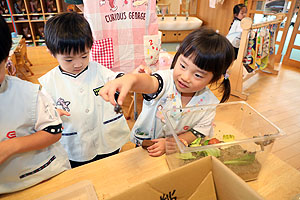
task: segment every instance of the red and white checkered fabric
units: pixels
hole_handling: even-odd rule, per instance
[[[111,69],[114,71],[119,71],[130,72],[141,64],[145,64],[144,47],[144,40],[143,36],[146,34],[151,35],[158,35],[158,25],[156,11],[156,0],[84,0],[84,15],[89,22],[92,30],[95,43],[104,48],[113,48],[113,58],[108,54],[101,54],[101,52],[94,56],[91,56],[92,59],[96,58],[102,62],[113,60],[113,65]],[[146,31],[146,15],[149,4],[149,22],[148,31]],[[100,41],[111,37],[112,41],[112,45],[109,43],[101,43]],[[98,46],[90,53],[94,54],[98,50]],[[101,56],[108,56],[108,57],[102,59]]]
[[[92,60],[97,62],[110,69],[112,68],[114,64],[114,60],[113,45],[112,38],[105,38],[107,39],[99,40],[95,41],[93,45],[91,50]]]

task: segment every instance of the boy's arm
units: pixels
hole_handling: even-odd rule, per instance
[[[1,148],[0,155],[0,164],[1,164],[10,157],[18,153],[22,153],[37,150],[39,150],[47,147],[58,141],[61,137],[61,133],[57,134],[51,134],[45,131],[37,131],[37,132],[31,135],[21,137],[17,137],[0,142],[0,150]]]
[[[10,157],[18,153],[22,153],[30,151],[39,150],[47,147],[55,143],[61,138],[62,128],[62,122],[57,112],[56,112],[52,101],[39,90],[38,96],[37,111],[37,119],[35,125],[34,130],[38,130],[36,132],[25,136],[17,137],[0,142],[0,164]]]
[[[126,96],[129,91],[133,91],[138,93],[142,93],[149,94],[157,92],[159,84],[158,79],[154,77],[144,73],[139,73],[141,74],[128,74],[116,79],[109,82],[102,88],[101,89],[99,93],[105,101],[108,101],[113,105],[117,104],[115,102],[114,95],[116,91],[120,92],[118,100],[118,104],[122,105],[123,102]]]

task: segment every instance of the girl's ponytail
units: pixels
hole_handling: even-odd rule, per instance
[[[223,91],[223,95],[221,100],[220,103],[226,102],[229,99],[231,91],[231,87],[229,77],[230,76],[226,73],[225,75],[224,73],[224,78],[221,84],[223,86],[222,91]]]

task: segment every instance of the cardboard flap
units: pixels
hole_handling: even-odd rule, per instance
[[[213,200],[218,198],[220,200],[259,200],[263,198],[258,195],[245,182],[222,163],[214,157],[208,156],[164,174],[158,177],[139,184],[109,199],[112,200],[117,200],[121,199],[132,200],[160,200],[164,199],[191,200]]]
[[[215,188],[213,178],[212,172],[210,171],[207,176],[203,181],[192,195],[188,200],[216,200]]]
[[[220,161],[214,157],[212,157],[212,168],[214,181],[218,200],[242,200],[240,199],[247,200],[259,200],[264,198],[262,197],[256,193],[253,189],[248,186],[246,182],[239,177],[227,167],[224,167],[224,164]]]
[[[202,159],[197,162],[191,163],[183,167],[176,169],[157,178],[149,180],[129,189],[118,195],[114,197],[110,198],[111,200],[118,199],[135,200],[140,199],[144,200],[163,199],[171,199],[175,197],[179,200],[181,200],[189,198],[203,181],[205,179],[207,179],[207,175],[212,169],[211,163],[211,159],[208,157]]]

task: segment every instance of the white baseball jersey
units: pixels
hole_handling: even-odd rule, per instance
[[[177,90],[173,78],[173,70],[163,70],[155,72],[162,78],[160,80],[158,77],[159,83],[159,90],[162,90],[158,94],[154,94],[153,99],[148,101],[149,100],[143,100],[143,109],[136,122],[132,129],[130,137],[131,141],[137,144],[141,144],[142,140],[147,139],[154,139],[164,137],[164,130],[166,130],[166,126],[164,117],[162,113],[162,109],[182,108],[181,98],[181,94]],[[187,115],[189,117],[184,117],[180,112],[180,110],[174,110],[174,113],[172,113],[172,122],[176,132],[185,132],[191,128],[192,128],[207,136],[212,136],[212,120],[214,119],[215,113],[210,109],[201,114]],[[187,107],[199,105],[217,104],[219,101],[215,96],[206,86],[203,90],[196,92],[194,96],[186,106]],[[150,97],[152,95],[146,95]]]
[[[59,66],[53,69],[39,79],[40,82],[43,87],[56,103],[56,106],[69,112],[72,116],[62,116],[64,130],[60,141],[67,151],[70,160],[80,162],[91,160],[97,155],[111,153],[124,145],[129,139],[129,128],[123,114],[117,114],[114,112],[114,108],[109,102],[105,102],[98,94],[100,87],[110,80],[115,79],[118,74],[106,68],[95,62],[90,62],[86,69],[77,75],[73,75],[62,71]]]
[[[61,124],[61,121],[50,99],[47,99],[39,90],[39,85],[18,79],[17,77],[6,76],[0,88],[0,128],[0,142],[17,137],[21,137],[30,135],[47,127]],[[59,142],[58,142],[43,149],[14,155],[0,165],[0,194],[21,190],[36,184],[53,176],[65,170],[70,169],[70,166],[67,154]]]

